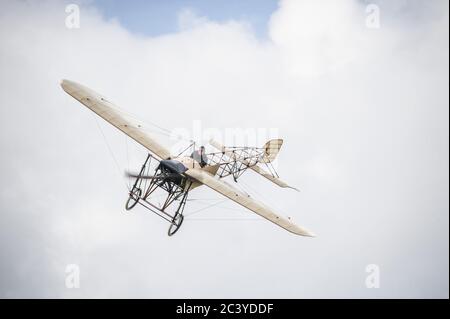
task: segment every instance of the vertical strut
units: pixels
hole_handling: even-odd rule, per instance
[[[168,234],[171,236],[179,229],[184,218],[183,213],[186,204],[188,193],[193,182],[182,174],[176,174],[158,161],[159,165],[155,169],[154,175],[149,178],[143,178],[149,175],[150,169],[151,154],[148,154],[146,159],[129,193],[129,197],[126,204],[126,209],[130,210],[138,203],[157,215],[169,222],[170,226]],[[159,196],[159,193],[154,192],[159,189],[162,191],[160,195],[166,194],[162,205],[155,202],[152,198],[151,194],[158,194],[152,197]],[[173,209],[168,210],[171,205]]]

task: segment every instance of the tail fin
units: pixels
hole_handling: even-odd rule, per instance
[[[264,154],[263,160],[266,162],[271,162],[275,159],[278,154],[283,143],[283,139],[272,139],[265,143],[263,147],[265,151],[265,156]]]

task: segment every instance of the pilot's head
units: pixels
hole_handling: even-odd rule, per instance
[[[202,146],[200,148],[201,153],[204,153],[205,152],[205,148],[206,147]]]

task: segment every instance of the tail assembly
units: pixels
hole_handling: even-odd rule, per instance
[[[265,153],[264,154],[263,161],[267,163],[271,162],[275,159],[278,154],[283,143],[283,139],[272,139],[265,143],[263,147]]]
[[[262,176],[266,178],[280,187],[285,188],[290,188],[299,191],[297,188],[290,186],[285,182],[279,178],[271,164],[277,156],[283,143],[283,139],[272,139],[265,143],[262,148],[253,148],[263,150],[263,154],[258,156],[259,159],[254,160],[237,155],[233,147],[227,147],[218,142],[214,140],[210,140],[209,144],[221,151],[221,152],[234,160],[234,161],[239,162],[251,169]],[[266,170],[256,164],[263,163],[270,170]]]

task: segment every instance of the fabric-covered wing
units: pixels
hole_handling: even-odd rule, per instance
[[[61,85],[65,92],[66,92],[98,115],[142,145],[161,159],[166,159],[170,157],[170,153],[168,149],[158,143],[155,139],[145,132],[144,132],[140,123],[120,111],[111,103],[99,94],[88,88],[77,83],[67,80],[62,80]]]
[[[283,217],[274,212],[272,209],[250,197],[250,196],[239,190],[238,190],[223,180],[217,179],[207,172],[197,169],[189,169],[184,173],[187,175],[202,183],[221,194],[272,222],[285,229],[297,235],[313,237],[315,235],[309,231],[301,227],[294,224],[289,218]]]
[[[261,175],[274,183],[279,186],[283,188],[289,188],[299,191],[299,189],[289,185],[285,182],[279,178],[275,177],[271,174],[262,168],[257,165],[253,165],[255,166],[249,167],[257,173]]]

